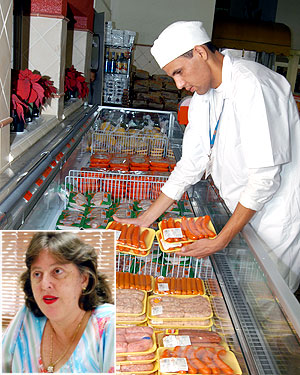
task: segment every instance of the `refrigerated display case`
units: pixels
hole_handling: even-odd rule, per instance
[[[299,304],[275,269],[264,248],[249,224],[243,231],[224,250],[204,259],[197,259],[188,257],[178,258],[175,254],[162,252],[155,240],[150,253],[146,257],[118,252],[116,262],[116,270],[154,276],[198,277],[204,280],[208,296],[212,297],[214,314],[212,329],[222,335],[239,362],[243,374],[300,374],[299,360],[300,356],[300,309]],[[163,139],[167,138],[166,149],[171,146],[176,158],[180,157],[183,131],[177,122],[174,112],[138,110],[126,108],[94,107],[81,107],[70,116],[10,167],[0,178],[0,195],[1,229],[55,229],[57,219],[66,204],[66,181],[73,178],[77,183],[81,179],[91,178],[86,175],[79,175],[80,169],[88,164],[96,140],[102,139],[101,145],[116,146],[118,135],[112,143],[110,136],[101,132],[101,124],[108,121],[129,130],[129,122],[135,128],[141,130],[150,123],[162,132]],[[230,214],[213,184],[213,180],[202,180],[189,190],[186,199],[192,210],[192,216],[209,215],[217,232],[221,230]],[[96,177],[97,183],[108,185],[111,191],[123,189],[131,196],[137,192],[147,194],[146,181],[125,173],[121,184],[116,172],[107,172]],[[164,183],[167,175],[163,175],[155,184],[157,188],[148,190],[157,192],[160,185]]]

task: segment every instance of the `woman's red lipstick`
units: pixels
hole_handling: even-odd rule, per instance
[[[57,301],[58,299],[58,297],[53,296],[49,295],[45,295],[44,297],[43,295],[43,301],[47,304],[51,304]]]

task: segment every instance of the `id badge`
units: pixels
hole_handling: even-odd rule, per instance
[[[207,179],[210,174],[211,174],[213,161],[212,155],[210,155],[209,158],[208,162],[207,162],[205,174],[205,179]]]

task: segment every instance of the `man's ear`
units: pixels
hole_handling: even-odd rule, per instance
[[[207,51],[203,45],[196,45],[193,49],[194,54],[197,54],[198,55],[206,61],[208,59],[208,55]]]

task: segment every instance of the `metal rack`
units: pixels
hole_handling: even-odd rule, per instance
[[[149,155],[154,154],[162,157],[166,156],[169,145],[169,140],[166,135],[160,134],[156,137],[151,134],[147,134],[125,133],[121,133],[109,131],[95,131],[92,135],[91,153],[101,152],[128,153],[126,154]]]
[[[105,192],[111,192],[112,196],[121,199],[124,203],[133,199],[148,199],[155,200],[160,193],[160,190],[166,181],[167,177],[164,175],[156,175],[145,173],[134,173],[136,172],[126,173],[103,170],[99,172],[90,171],[70,170],[65,179],[66,197],[71,192],[91,193],[100,191]]]

